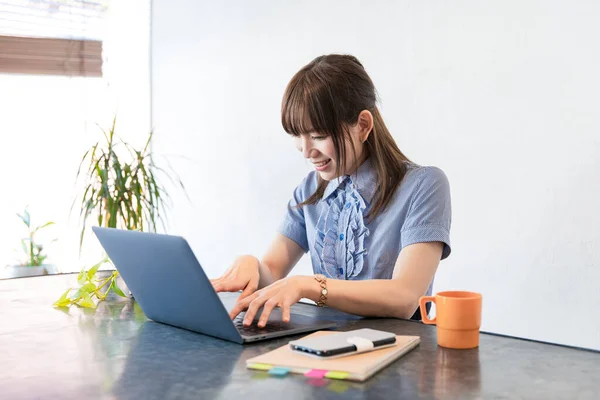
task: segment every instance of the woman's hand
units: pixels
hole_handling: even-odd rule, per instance
[[[256,291],[258,287],[260,278],[260,274],[259,270],[260,262],[256,257],[249,255],[245,255],[237,258],[223,276],[219,278],[210,280],[216,292],[234,292],[244,290],[238,299],[242,299],[250,295]]]
[[[251,325],[260,307],[264,307],[257,325],[261,328],[265,326],[271,313],[276,306],[282,308],[282,318],[284,322],[289,322],[290,318],[290,309],[292,305],[298,302],[301,298],[306,297],[306,293],[310,288],[310,281],[315,282],[311,277],[301,276],[295,276],[282,279],[262,289],[257,291],[243,299],[238,299],[236,305],[229,315],[233,319],[241,312],[247,309],[243,322],[245,326]]]

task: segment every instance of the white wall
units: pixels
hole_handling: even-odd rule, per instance
[[[152,41],[153,124],[158,135],[154,150],[168,154],[186,183],[191,202],[176,194],[169,231],[186,236],[210,275],[217,276],[239,252],[263,253],[282,217],[290,193],[309,169],[280,126],[279,110],[282,93],[292,75],[315,56],[332,52],[353,53],[363,62],[380,92],[384,117],[403,151],[417,163],[440,166],[450,178],[453,200],[452,256],[441,264],[434,291],[453,288],[481,291],[484,295],[483,330],[558,343],[600,349],[600,161],[600,124],[597,115],[600,105],[600,52],[598,47],[600,3],[544,1],[296,1],[211,2],[153,0]],[[305,256],[296,273],[311,273],[309,262]]]

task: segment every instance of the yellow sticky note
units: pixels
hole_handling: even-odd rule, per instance
[[[266,364],[256,363],[252,363],[254,364],[249,364],[248,367],[250,369],[260,370],[267,371],[271,369],[272,367],[272,365]]]
[[[346,379],[350,374],[351,373],[339,371],[330,371],[325,374],[325,378],[336,379]]]

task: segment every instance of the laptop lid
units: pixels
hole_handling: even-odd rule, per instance
[[[243,339],[231,320],[223,304],[217,295],[186,240],[179,236],[97,227],[92,229],[147,317],[155,321],[243,344]]]

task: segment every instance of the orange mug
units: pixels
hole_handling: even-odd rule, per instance
[[[422,322],[426,324],[437,324],[438,344],[443,347],[458,349],[467,349],[479,347],[479,330],[481,323],[482,295],[474,292],[460,291],[447,291],[438,293],[434,296],[422,296],[419,301]],[[433,302],[436,306],[436,317],[432,319],[428,318],[426,307],[426,302]]]

